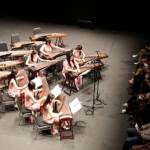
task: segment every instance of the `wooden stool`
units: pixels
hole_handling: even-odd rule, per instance
[[[59,122],[59,128],[60,136],[60,140],[62,139],[71,138],[69,139],[74,139],[73,123],[73,119],[71,115],[62,115],[58,118],[60,119]],[[70,130],[67,130],[63,129],[61,125],[64,121],[67,121],[69,129]],[[71,134],[69,135],[63,135],[63,132],[71,132]]]
[[[67,73],[66,75],[66,79],[65,77],[64,83],[62,89],[62,90],[70,96],[73,88],[74,89],[77,91],[76,87],[75,86],[74,78],[71,78]],[[63,90],[65,86],[68,86],[70,90],[70,92],[68,92],[65,90]],[[68,84],[65,83],[68,82]]]

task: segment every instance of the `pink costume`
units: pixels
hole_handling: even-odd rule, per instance
[[[66,59],[63,63],[63,68],[62,73],[65,78],[66,76],[65,75],[68,71],[67,72],[66,68],[71,69],[75,68],[74,67],[74,65],[71,61],[71,67],[69,64],[67,60]],[[77,88],[78,86],[78,85],[82,84],[82,76],[79,75],[76,79],[75,77],[75,84]]]
[[[51,53],[54,48],[55,50],[56,46],[55,45],[51,43],[50,45],[45,44],[41,45],[43,46],[39,49],[42,50],[46,53]],[[44,56],[44,55],[41,51],[40,56],[40,57]]]
[[[47,110],[43,109],[43,121],[50,124],[54,122],[59,122],[59,117],[54,117],[56,118],[51,117],[48,111],[49,110],[51,110],[53,113],[53,106],[51,104],[47,104],[46,109]]]
[[[38,55],[36,53],[33,57],[33,62],[31,59],[31,55],[29,55],[29,62],[27,63],[32,64],[36,64],[36,63],[38,59]]]
[[[20,97],[20,90],[17,90],[15,87],[13,82],[17,82],[13,79],[11,79],[9,85],[8,91],[8,95],[11,97],[15,97],[15,96],[17,93],[18,97]]]
[[[48,111],[48,110],[52,110],[50,111],[54,113],[54,114],[58,114],[59,113],[55,113],[53,112],[53,108],[52,104],[47,104],[46,109],[46,111],[43,107],[43,121],[47,123],[52,124],[53,122],[57,122],[58,124],[59,120],[59,116],[55,117],[51,117]],[[64,121],[61,126],[67,126],[67,122],[65,121]],[[65,118],[65,115],[64,116]]]
[[[81,51],[79,50],[73,50],[73,54],[75,58],[77,58],[81,55]]]
[[[29,62],[27,63],[31,64],[34,64],[35,66],[38,60],[38,55],[36,53],[33,57],[33,62],[31,59],[31,55],[29,55]],[[38,71],[37,74],[37,76],[41,76],[42,77],[43,76],[43,72],[42,71]],[[28,67],[30,67],[29,65]]]
[[[33,102],[31,98],[29,97],[32,96],[34,93],[28,90],[27,92],[26,90],[25,97],[25,108],[31,110],[32,107],[34,110],[39,110],[40,108],[40,102],[37,103]]]

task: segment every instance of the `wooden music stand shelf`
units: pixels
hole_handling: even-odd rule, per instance
[[[74,139],[73,123],[73,119],[71,115],[61,115],[59,118],[60,122],[59,120],[59,128],[60,136],[60,140],[69,138],[70,139]],[[61,127],[61,124],[65,121],[69,122],[68,123],[69,128],[70,129],[66,130]],[[70,132],[72,133],[68,135],[67,133]],[[65,134],[63,134],[63,132],[68,132]]]

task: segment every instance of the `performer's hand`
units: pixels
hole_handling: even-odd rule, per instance
[[[28,86],[26,85],[22,86],[25,88]]]
[[[24,79],[24,76],[21,76],[20,79]]]
[[[80,69],[77,69],[77,72],[80,72]]]

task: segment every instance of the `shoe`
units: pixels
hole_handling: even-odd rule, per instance
[[[124,109],[119,112],[122,114],[126,114],[126,112],[127,114],[126,109]]]
[[[133,127],[135,126],[135,123],[133,122],[129,122],[129,125]]]
[[[125,106],[123,107],[128,107],[128,103],[125,103],[121,105]]]
[[[61,127],[65,130],[69,130],[71,128],[67,127]]]
[[[139,56],[137,55],[132,55],[132,57],[136,58],[137,57]]]
[[[139,62],[134,62],[135,65],[139,64]]]
[[[128,121],[132,121],[133,119],[134,118],[130,117],[126,120]]]

